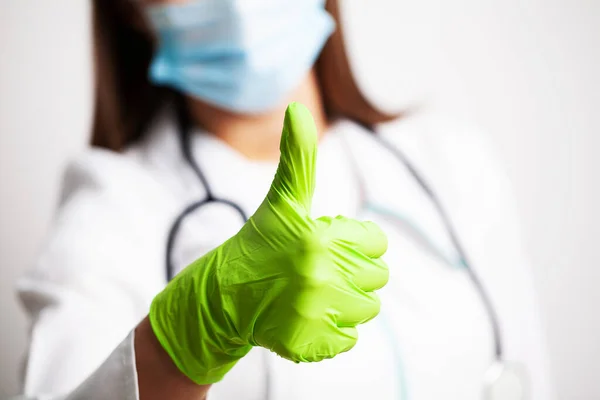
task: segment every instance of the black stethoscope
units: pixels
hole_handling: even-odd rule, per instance
[[[440,216],[450,238],[460,258],[462,265],[466,271],[483,304],[491,326],[494,346],[494,361],[483,378],[483,400],[524,400],[528,398],[526,372],[523,366],[516,363],[512,364],[504,361],[503,344],[498,316],[489,296],[477,274],[468,259],[454,227],[449,217],[436,194],[401,150],[394,146],[377,134],[374,127],[361,124],[370,134],[372,138],[395,157],[398,162],[405,166],[410,174],[430,199]],[[186,217],[205,206],[213,204],[220,204],[235,210],[244,224],[248,221],[248,217],[242,208],[235,202],[215,196],[201,168],[192,155],[190,141],[191,122],[184,107],[177,107],[177,119],[180,149],[185,160],[197,177],[205,192],[204,198],[189,205],[180,213],[174,221],[169,231],[166,250],[166,277],[169,282],[175,275],[172,255],[176,237],[183,221]],[[408,395],[404,391],[400,399],[407,400]]]

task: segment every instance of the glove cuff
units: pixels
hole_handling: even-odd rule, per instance
[[[203,338],[199,338],[193,346],[197,349],[202,349],[203,359],[201,360],[191,354],[182,343],[178,340],[182,338],[171,339],[171,332],[165,332],[162,328],[160,313],[156,313],[156,308],[152,307],[148,317],[153,331],[158,341],[180,371],[198,385],[203,385],[212,384],[221,381],[228,372],[234,367],[236,363],[248,353],[252,346],[244,346],[237,348],[233,348],[224,352],[215,352],[213,347]]]
[[[219,286],[215,278],[215,265],[218,258],[216,251],[198,260],[179,274],[154,299],[150,307],[149,319],[152,330],[163,348],[169,355],[179,370],[197,384],[210,384],[220,381],[235,364],[250,351],[252,346],[239,338],[225,317]]]

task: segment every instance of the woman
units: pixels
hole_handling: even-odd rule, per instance
[[[20,295],[34,322],[24,383],[26,395],[91,399],[332,399],[440,399],[521,398],[526,388],[534,400],[552,399],[530,277],[517,240],[508,186],[480,137],[424,113],[400,118],[380,113],[366,102],[353,83],[344,52],[336,2],[318,1],[228,0],[129,2],[95,1],[96,105],[92,149],[68,168],[59,214],[47,244],[35,268],[20,282]]]

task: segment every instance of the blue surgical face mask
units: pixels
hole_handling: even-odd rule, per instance
[[[324,8],[324,0],[195,0],[189,3],[148,7],[148,15],[158,37],[158,47],[150,68],[150,79],[154,84],[169,86],[214,105],[234,112],[253,114],[277,108],[307,75],[334,28],[334,21]]]

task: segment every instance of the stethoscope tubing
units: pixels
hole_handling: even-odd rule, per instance
[[[216,197],[213,193],[209,183],[201,168],[192,155],[190,143],[190,123],[188,115],[182,104],[177,107],[177,118],[180,149],[185,160],[192,170],[200,182],[205,192],[204,198],[189,205],[176,217],[168,233],[167,244],[165,255],[166,271],[166,278],[167,282],[171,281],[175,275],[175,269],[173,263],[172,256],[175,240],[179,232],[181,225],[185,218],[200,208],[210,204],[222,204],[233,209],[238,213],[244,224],[248,221],[248,217],[241,206],[232,201]]]

